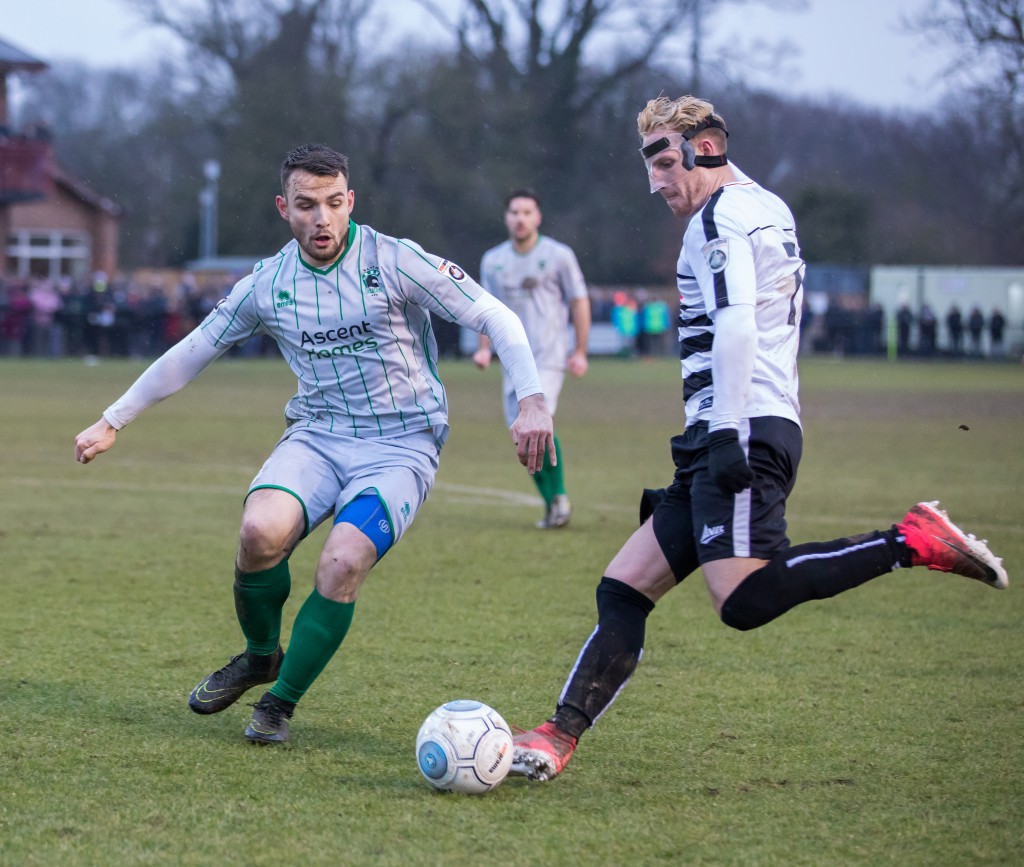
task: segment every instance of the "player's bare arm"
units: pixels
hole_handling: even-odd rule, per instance
[[[108,450],[114,445],[118,431],[106,419],[102,418],[88,428],[79,433],[75,440],[75,460],[86,465],[98,455]]]
[[[557,465],[552,419],[542,394],[538,393],[519,400],[519,414],[509,430],[516,447],[519,460],[532,475],[543,467],[546,450],[551,465]]]
[[[480,369],[487,369],[491,362],[493,356],[491,340],[485,335],[481,334],[478,337],[478,347],[473,356],[473,363]]]
[[[591,313],[589,297],[573,299],[571,306],[571,314],[575,335],[575,346],[567,361],[567,368],[570,374],[576,377],[581,377],[587,373],[589,366],[587,354],[591,324]]]

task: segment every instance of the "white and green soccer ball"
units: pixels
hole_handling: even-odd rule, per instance
[[[425,779],[437,789],[481,795],[499,785],[509,773],[513,757],[512,731],[497,711],[479,701],[461,699],[448,702],[435,709],[422,724],[416,739],[416,751],[418,766]]]

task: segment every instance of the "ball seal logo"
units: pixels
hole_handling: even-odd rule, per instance
[[[438,272],[445,274],[456,283],[463,283],[467,278],[466,273],[458,266],[446,259],[437,266]]]

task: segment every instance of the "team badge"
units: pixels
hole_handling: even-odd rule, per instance
[[[374,294],[381,290],[380,271],[378,267],[370,267],[363,270],[361,276],[362,284],[369,294]]]
[[[465,281],[467,277],[466,273],[458,266],[446,259],[437,266],[437,269],[440,273],[445,274],[456,283],[460,283]]]
[[[711,272],[716,274],[724,270],[728,263],[728,239],[720,238],[712,241],[707,244],[702,248],[702,252],[705,257]]]

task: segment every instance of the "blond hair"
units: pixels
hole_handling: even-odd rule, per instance
[[[724,119],[715,113],[711,103],[693,96],[685,95],[673,100],[663,96],[651,99],[637,117],[637,128],[641,138],[660,128],[684,133],[698,126],[709,117],[724,126]],[[707,136],[716,136],[719,144],[724,150],[726,134],[717,128],[710,128],[702,131],[695,138]]]

